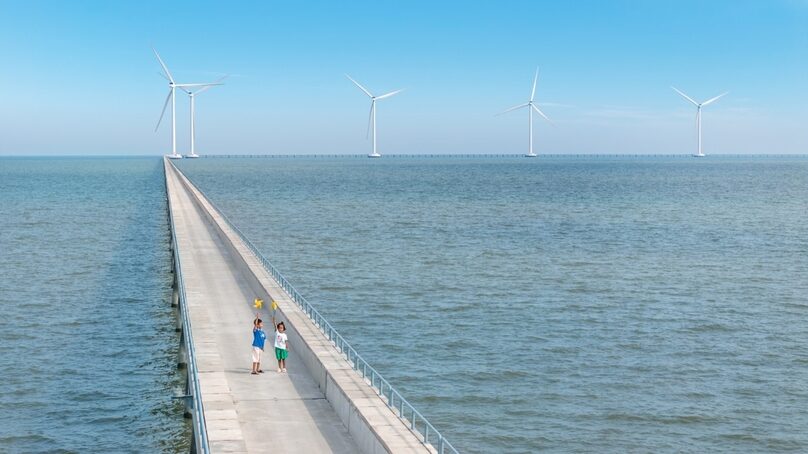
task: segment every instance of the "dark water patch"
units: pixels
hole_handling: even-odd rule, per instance
[[[0,360],[14,365],[0,368],[0,379],[8,393],[0,395],[0,438],[12,440],[0,447],[15,452],[179,452],[188,450],[188,428],[181,409],[170,400],[182,378],[176,373],[176,336],[170,303],[170,262],[162,164],[159,158],[132,159],[6,160],[0,168],[0,189],[10,211],[0,219],[0,232],[22,232],[0,250],[0,288],[13,290],[0,293],[0,308],[11,323],[0,326],[0,346],[9,347]],[[15,434],[31,434],[35,437],[12,439]]]

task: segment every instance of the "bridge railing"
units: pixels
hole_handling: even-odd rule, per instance
[[[202,401],[193,339],[187,306],[187,302],[181,264],[175,230],[174,220],[169,208],[169,215],[171,230],[171,236],[174,264],[174,270],[178,295],[178,303],[181,313],[183,328],[183,346],[187,352],[188,384],[187,397],[192,399],[193,446],[190,451],[200,454],[209,454],[210,450]]]
[[[397,391],[379,372],[375,370],[319,312],[306,300],[274,265],[268,260],[264,256],[247,237],[208,197],[208,202],[221,216],[232,230],[236,233],[269,273],[279,284],[295,303],[299,306],[344,356],[356,371],[383,397],[387,404],[400,418],[406,422],[414,433],[418,434],[425,444],[430,445],[441,454],[450,453],[459,454],[458,450],[451,445],[440,432]]]

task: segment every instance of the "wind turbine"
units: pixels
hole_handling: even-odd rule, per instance
[[[189,95],[190,101],[190,153],[184,157],[189,158],[196,158],[200,157],[195,152],[195,97],[205,91],[217,85],[223,85],[222,81],[228,76],[226,75],[219,79],[215,82],[207,84],[194,84],[199,88],[195,91],[186,89],[187,85],[176,85],[180,88],[187,94]]]
[[[155,48],[152,48],[157,58],[165,73],[164,77],[168,79],[170,89],[159,119],[155,128],[155,132],[157,131],[163,117],[170,99],[172,105],[172,154],[167,156],[171,159],[180,159],[182,156],[176,153],[176,109],[175,92],[176,84],[170,72],[162,60]]]
[[[159,119],[155,128],[155,132],[157,131],[160,125],[169,101],[171,101],[172,107],[172,153],[166,156],[171,159],[181,159],[182,157],[176,150],[176,108],[175,89],[183,87],[192,87],[208,85],[210,84],[177,84],[173,78],[173,77],[154,47],[153,50],[157,58],[165,73],[166,74],[160,74],[169,81],[169,92],[167,96]]]
[[[687,100],[693,104],[697,107],[697,112],[696,116],[697,124],[698,146],[697,154],[693,155],[695,157],[704,157],[705,155],[702,151],[702,138],[701,115],[701,111],[702,107],[706,106],[714,102],[729,93],[727,92],[723,93],[719,95],[701,103],[698,103],[678,89],[672,86],[670,87]]]
[[[352,81],[355,85],[371,98],[371,103],[368,127],[368,131],[369,133],[372,126],[372,136],[373,146],[372,153],[367,156],[375,159],[382,156],[377,152],[376,129],[376,110],[375,106],[377,101],[386,98],[390,97],[404,90],[402,89],[393,91],[379,96],[375,96],[372,94],[364,87],[352,78],[346,74],[346,77]]]
[[[546,120],[552,124],[552,122],[537,106],[533,101],[535,96],[536,86],[539,71],[537,67],[534,79],[531,94],[528,102],[510,108],[496,115],[501,115],[505,113],[525,107],[528,107],[529,115],[529,147],[528,152],[524,157],[534,157],[538,156],[533,151],[533,120],[532,118],[534,110]]]

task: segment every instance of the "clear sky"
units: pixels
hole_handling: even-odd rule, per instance
[[[730,90],[729,95],[703,110],[705,153],[808,153],[808,0],[654,1],[540,1],[274,2],[0,1],[0,154],[161,154],[169,151],[170,121],[153,131],[168,89],[150,47],[155,46],[180,82],[206,82],[231,73],[226,85],[204,93],[197,98],[198,153],[367,153],[371,143],[365,139],[369,100],[343,76],[346,72],[375,92],[407,90],[378,104],[379,151],[383,153],[524,153],[527,146],[527,111],[495,114],[528,98],[535,67],[541,70],[536,99],[556,126],[535,117],[535,143],[537,153],[692,153],[695,146],[695,109],[669,88],[674,85],[700,101]],[[188,99],[178,96],[178,151],[188,151]]]

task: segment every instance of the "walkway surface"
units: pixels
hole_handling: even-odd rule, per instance
[[[221,239],[175,173],[167,169],[166,176],[170,194],[179,254],[186,289],[187,305],[194,341],[202,397],[209,440],[213,452],[244,452],[355,453],[360,451],[338,416],[303,365],[290,359],[287,373],[277,373],[272,344],[272,321],[266,321],[265,330],[268,334],[266,353],[262,364],[265,374],[250,375],[253,314],[249,303],[255,296]]]

